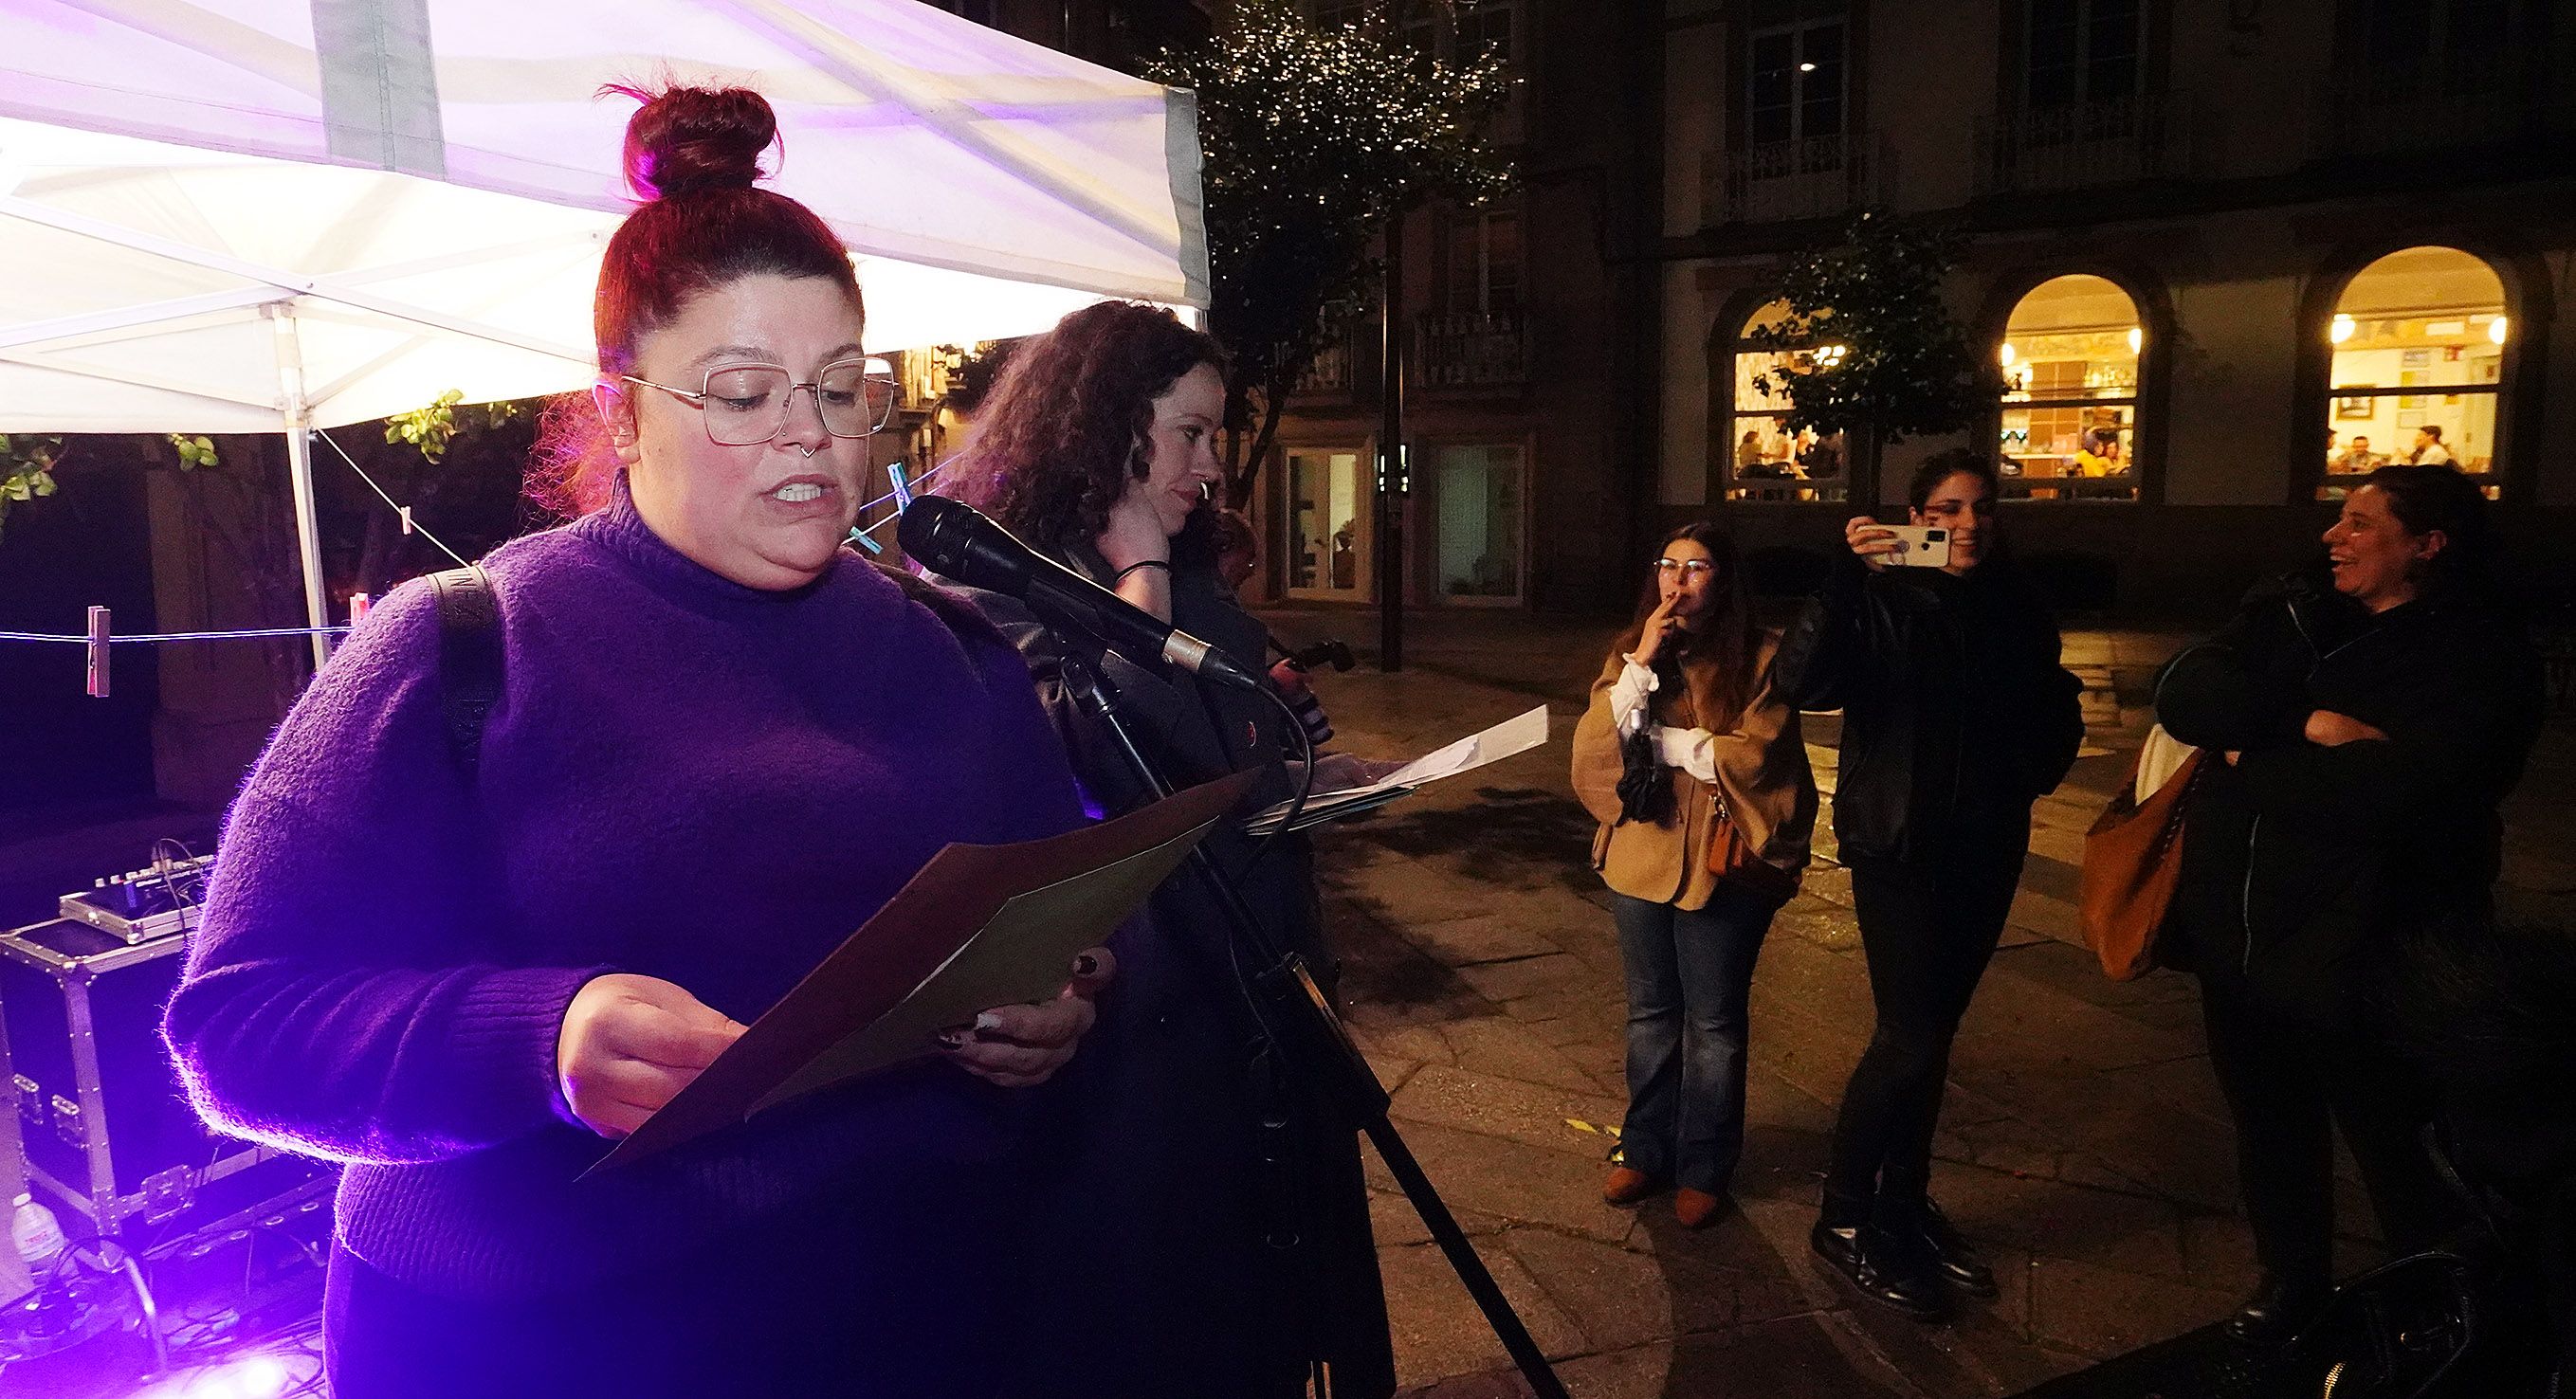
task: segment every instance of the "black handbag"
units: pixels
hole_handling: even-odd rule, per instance
[[[1622,773],[1616,789],[1621,806],[1621,821],[1662,825],[1674,814],[1674,792],[1669,770],[1661,763],[1651,725],[1641,724],[1638,729],[1621,740]]]

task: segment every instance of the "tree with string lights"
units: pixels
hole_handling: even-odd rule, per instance
[[[1157,59],[1146,76],[1197,93],[1213,300],[1209,326],[1232,358],[1227,472],[1229,501],[1240,508],[1248,499],[1294,386],[1327,342],[1328,326],[1370,304],[1376,268],[1372,245],[1394,217],[1437,198],[1472,206],[1507,191],[1513,181],[1510,161],[1485,131],[1514,81],[1496,58],[1457,66],[1388,42],[1362,26],[1317,27],[1284,0],[1250,0],[1235,9],[1232,23],[1205,46]]]

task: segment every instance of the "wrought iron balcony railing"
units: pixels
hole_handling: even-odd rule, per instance
[[[1415,336],[1417,379],[1426,388],[1461,388],[1515,386],[1526,382],[1528,375],[1526,320],[1520,313],[1450,313],[1425,316],[1417,323]]]
[[[2181,105],[2173,93],[2144,93],[2107,100],[2033,109],[2005,118],[1988,118],[1978,132],[1978,192],[1982,194],[2068,190],[2105,187],[2179,176],[2186,172],[2186,146],[2180,127]]]
[[[1726,154],[1711,168],[1704,191],[1703,220],[1709,226],[1840,217],[1882,201],[1880,144],[1871,133],[1846,133],[1759,144]]]

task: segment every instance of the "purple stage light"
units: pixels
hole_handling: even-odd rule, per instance
[[[209,1366],[191,1368],[164,1377],[133,1395],[131,1399],[273,1399],[310,1380],[299,1378],[298,1367],[285,1356],[273,1353],[254,1353]],[[318,1365],[318,1357],[300,1351],[294,1358],[308,1366]]]

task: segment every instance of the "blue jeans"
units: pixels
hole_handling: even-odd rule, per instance
[[[1723,1195],[1741,1153],[1745,1113],[1748,1000],[1756,959],[1777,907],[1769,898],[1722,885],[1703,909],[1691,912],[1618,894],[1613,906],[1626,976],[1627,1002],[1626,1075],[1630,1101],[1622,1131],[1621,1156],[1627,1166],[1686,1188]]]

